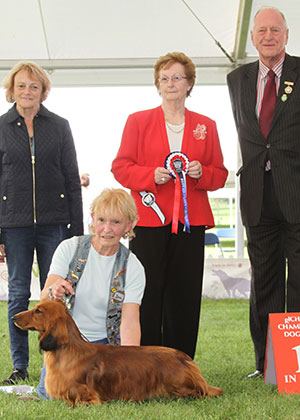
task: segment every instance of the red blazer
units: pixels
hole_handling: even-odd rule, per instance
[[[175,185],[173,179],[161,186],[154,183],[154,172],[157,167],[164,167],[165,160],[170,151],[163,112],[161,107],[135,113],[129,116],[124,129],[121,144],[117,155],[112,164],[112,171],[117,181],[126,188],[130,189],[136,203],[139,217],[138,226],[162,226],[160,219],[152,209],[143,205],[139,191],[145,190],[153,193],[157,203],[166,217],[165,226],[172,221]],[[197,160],[201,163],[203,172],[199,181],[186,175],[187,189],[187,200],[190,225],[214,226],[214,221],[208,199],[207,192],[219,189],[224,186],[228,172],[223,163],[223,157],[215,122],[207,117],[190,111],[186,109],[185,114],[185,125],[181,151],[186,154],[190,161]],[[206,132],[203,139],[197,139],[197,132],[194,133],[199,123]],[[183,202],[181,197],[181,203],[179,217],[180,222],[184,224]]]

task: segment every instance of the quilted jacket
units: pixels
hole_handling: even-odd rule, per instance
[[[15,104],[9,111],[0,117],[0,227],[26,227],[34,224],[43,225],[63,224],[70,225],[70,236],[83,234],[83,223],[81,189],[76,153],[71,131],[68,121],[49,111],[42,104],[34,120],[34,139],[29,138],[24,119],[18,114]]]

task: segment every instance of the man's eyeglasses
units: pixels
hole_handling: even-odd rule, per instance
[[[183,79],[187,79],[187,77],[179,75],[175,75],[171,77],[164,76],[158,79],[160,83],[164,83],[164,84],[168,83],[170,79],[175,83],[179,82]]]

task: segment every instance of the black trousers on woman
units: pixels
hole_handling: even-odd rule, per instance
[[[141,308],[141,328],[142,334],[141,345],[160,345],[182,350],[193,358],[195,353],[199,324],[201,302],[204,256],[204,226],[191,226],[191,233],[183,232],[183,225],[179,223],[178,234],[171,234],[171,224],[163,227],[135,227],[136,236],[130,243],[130,248],[136,255],[144,266],[146,274],[146,286]]]

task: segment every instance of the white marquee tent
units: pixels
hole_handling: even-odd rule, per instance
[[[251,44],[249,32],[254,12],[263,5],[271,5],[280,8],[286,16],[290,30],[289,52],[293,54],[299,53],[298,45],[299,35],[300,8],[298,0],[274,0],[270,1],[252,0],[215,0],[211,3],[205,0],[32,0],[1,0],[0,51],[0,80],[16,62],[25,59],[34,60],[49,70],[54,86],[70,86],[145,85],[153,83],[152,69],[157,57],[169,51],[183,51],[193,59],[197,66],[198,75],[197,84],[215,85],[224,84],[226,73],[235,66],[243,62],[256,59],[256,52]]]
[[[211,4],[206,0],[28,0],[0,0],[1,8],[0,43],[0,82],[14,64],[22,60],[33,60],[48,70],[54,87],[153,86],[153,65],[158,57],[170,51],[183,51],[193,59],[197,67],[197,85],[226,85],[226,74],[236,66],[257,59],[257,54],[251,42],[249,34],[255,12],[262,6],[274,6],[282,10],[286,17],[290,31],[290,37],[287,50],[292,54],[299,55],[299,33],[300,11],[299,0],[213,0]],[[110,163],[120,139],[120,133],[110,120],[104,121],[102,112],[101,130],[98,123],[101,113],[100,106],[106,107],[103,93],[93,116],[91,105],[87,114],[88,122],[85,126],[79,117],[70,115],[71,125],[80,141],[77,145],[80,158],[87,154],[91,165],[99,167],[97,153],[90,153],[96,143],[103,145],[105,139],[112,149],[106,156],[107,163],[101,163],[102,172],[99,176],[109,173]],[[236,223],[239,233],[237,240],[238,249],[243,250],[243,239],[239,214]],[[110,128],[109,136],[103,138],[103,126],[105,121]],[[221,132],[226,119],[223,115],[218,124]],[[230,137],[234,137],[227,125],[222,130]],[[61,102],[55,104],[55,111],[59,113]],[[225,153],[233,153],[227,147],[223,148]],[[85,131],[90,124],[91,136]],[[127,103],[125,114],[131,112]],[[223,105],[215,103],[214,108]],[[109,114],[119,114],[117,110]],[[74,96],[74,103],[78,100]]]

